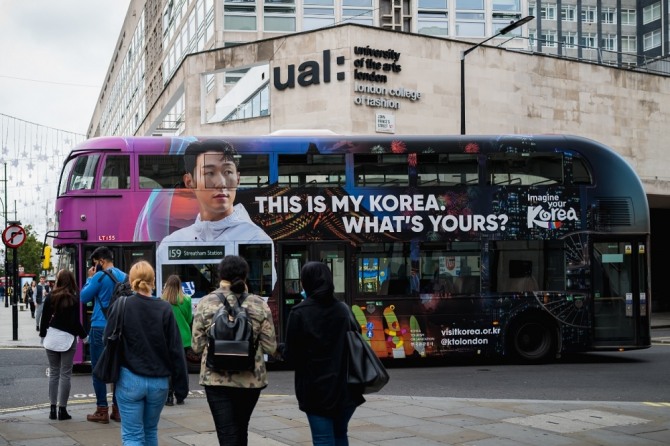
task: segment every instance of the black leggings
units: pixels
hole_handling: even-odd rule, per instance
[[[212,414],[216,429],[219,445],[244,446],[248,445],[248,425],[253,411],[261,393],[261,389],[227,387],[225,386],[204,386],[208,403]]]

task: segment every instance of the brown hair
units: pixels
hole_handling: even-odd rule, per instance
[[[177,305],[183,302],[184,298],[181,287],[181,281],[178,275],[173,274],[168,277],[165,284],[161,297],[172,305]]]
[[[54,289],[51,293],[51,300],[54,308],[54,312],[58,311],[76,304],[77,302],[77,287],[74,275],[71,271],[63,269],[58,272]]]

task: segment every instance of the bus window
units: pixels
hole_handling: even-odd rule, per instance
[[[499,241],[493,242],[494,261],[495,265],[492,271],[492,291],[507,292],[552,291],[557,292],[567,290],[566,258],[563,241],[529,241]]]
[[[356,186],[363,187],[367,186],[372,187],[385,186],[383,187],[404,186],[409,186],[408,159],[408,154],[354,154],[354,171]]]
[[[562,154],[546,153],[495,153],[488,156],[488,164],[489,184],[494,185],[511,185],[524,186],[547,185],[562,184],[564,179],[563,172],[563,159]]]
[[[256,294],[262,296],[269,296],[272,291],[272,246],[268,244],[240,244],[238,248],[239,255],[245,259],[249,265],[249,274],[247,278],[247,283],[250,293]]]
[[[279,176],[278,181],[278,186],[297,186],[310,185],[322,187],[335,186],[344,186],[345,182],[345,159],[343,154],[329,155],[309,154],[302,155],[279,155],[278,160],[278,172]]]
[[[239,161],[240,183],[240,188],[249,187],[260,187],[269,185],[269,156],[267,155],[246,154],[240,157]]]
[[[585,162],[582,158],[578,157],[573,157],[572,162],[572,183],[578,185],[589,185],[593,183],[592,177],[590,172]]]
[[[89,155],[87,156],[80,156],[73,160],[74,164],[71,175],[70,176],[68,188],[69,191],[76,190],[88,190],[93,188],[94,184],[96,170],[99,158],[99,155]]]
[[[421,294],[436,294],[443,297],[454,294],[478,294],[480,290],[480,246],[478,242],[453,242],[449,244],[443,243],[425,243],[421,245],[420,272]]]
[[[380,295],[407,295],[409,291],[410,260],[409,255],[409,243],[399,243],[369,244],[363,245],[359,253],[358,266],[358,291],[364,293],[374,293]]]
[[[441,154],[432,153],[428,154],[417,154],[417,186],[450,186],[471,184],[476,185],[479,179],[477,155],[471,154]]]
[[[154,189],[159,188],[169,189],[183,187],[184,163],[182,155],[139,155],[138,159],[139,165],[139,185],[140,189]]]
[[[101,189],[130,189],[130,160],[128,155],[107,155],[104,161],[104,167],[100,185]]]
[[[174,274],[178,275],[183,283],[193,283],[193,294],[191,297],[195,304],[201,298],[218,288],[218,283],[217,279],[218,275],[217,271],[218,261],[214,263],[200,263],[178,264],[163,264],[161,272],[162,281],[165,282],[170,275]],[[156,286],[162,290],[164,283]]]

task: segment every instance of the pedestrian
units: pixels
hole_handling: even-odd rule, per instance
[[[29,308],[31,313],[31,317],[35,319],[35,308],[32,287],[30,283],[26,282],[22,289],[22,293],[23,301]]]
[[[171,378],[177,400],[183,400],[188,393],[188,376],[184,351],[179,330],[171,306],[166,302],[152,295],[155,287],[155,273],[153,268],[147,261],[139,261],[132,266],[129,273],[129,281],[135,294],[125,299],[125,305],[117,305],[123,301],[118,300],[113,304],[110,313],[110,320],[116,320],[116,312],[123,311],[121,371],[116,386],[116,395],[123,421],[121,425],[121,438],[124,445],[158,446],[158,424],[162,410],[165,404]],[[110,335],[114,328],[111,323],[105,329],[105,339]]]
[[[120,283],[125,280],[126,274],[114,266],[112,250],[102,245],[94,250],[90,257],[92,264],[88,271],[88,278],[81,291],[80,299],[83,304],[93,303],[93,309],[90,322],[89,338],[91,369],[95,367],[104,347],[103,340],[103,334],[107,323],[107,319],[102,309],[108,309],[115,283],[104,271],[110,272]],[[87,421],[108,424],[110,418],[120,423],[121,417],[117,407],[114,386],[112,386],[112,414],[109,414],[107,398],[107,385],[92,375],[93,386],[96,397],[96,411],[92,414],[87,415]]]
[[[170,275],[166,281],[161,297],[171,305],[180,334],[186,358],[188,350],[191,350],[191,338],[192,322],[193,318],[191,298],[183,293],[180,279],[178,275]],[[170,387],[166,402],[167,407],[174,405],[174,390],[170,382]],[[184,403],[184,399],[177,398],[177,404],[180,405]]]
[[[49,287],[45,280],[45,276],[41,276],[35,288],[35,295],[34,297],[36,309],[35,313],[36,323],[36,330],[40,332],[40,322],[43,309],[43,300],[46,296],[49,291]]]
[[[350,387],[347,382],[347,354],[346,332],[361,329],[352,320],[349,309],[335,298],[332,273],[326,264],[319,262],[307,262],[301,270],[301,282],[307,298],[292,308],[288,318],[286,342],[283,349],[284,359],[295,369],[295,391],[300,410],[306,413],[314,445],[348,445],[347,431],[349,422],[357,406],[365,402],[361,389]]]
[[[85,330],[80,321],[80,308],[75,277],[69,270],[61,270],[57,275],[56,286],[50,294],[45,297],[39,326],[41,342],[45,345],[49,366],[49,379],[50,419],[67,420],[72,418],[68,413],[66,408],[71,387],[71,378],[73,367],[73,359],[77,345],[76,336],[85,339],[87,335]],[[44,343],[48,331],[56,330],[48,336],[56,335],[65,340],[60,346]]]
[[[198,304],[193,322],[192,347],[197,354],[202,353],[201,369],[199,383],[204,386],[207,399],[214,421],[220,445],[247,445],[249,420],[263,388],[269,384],[264,354],[272,355],[276,353],[276,336],[271,311],[266,302],[259,296],[247,293],[246,281],[249,271],[249,265],[243,257],[229,255],[223,258],[218,267],[220,286],[216,291],[202,298]],[[249,371],[217,371],[207,368],[206,363],[208,339],[207,333],[212,325],[214,315],[223,304],[216,293],[222,293],[233,306],[242,299],[241,305],[246,311],[252,323],[255,341],[258,345],[256,352],[254,369]]]

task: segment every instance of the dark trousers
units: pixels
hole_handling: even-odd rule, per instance
[[[261,389],[239,388],[220,386],[204,386],[208,403],[212,414],[216,429],[218,440],[220,445],[240,446],[246,446],[248,443],[248,427],[250,418],[261,393]]]

